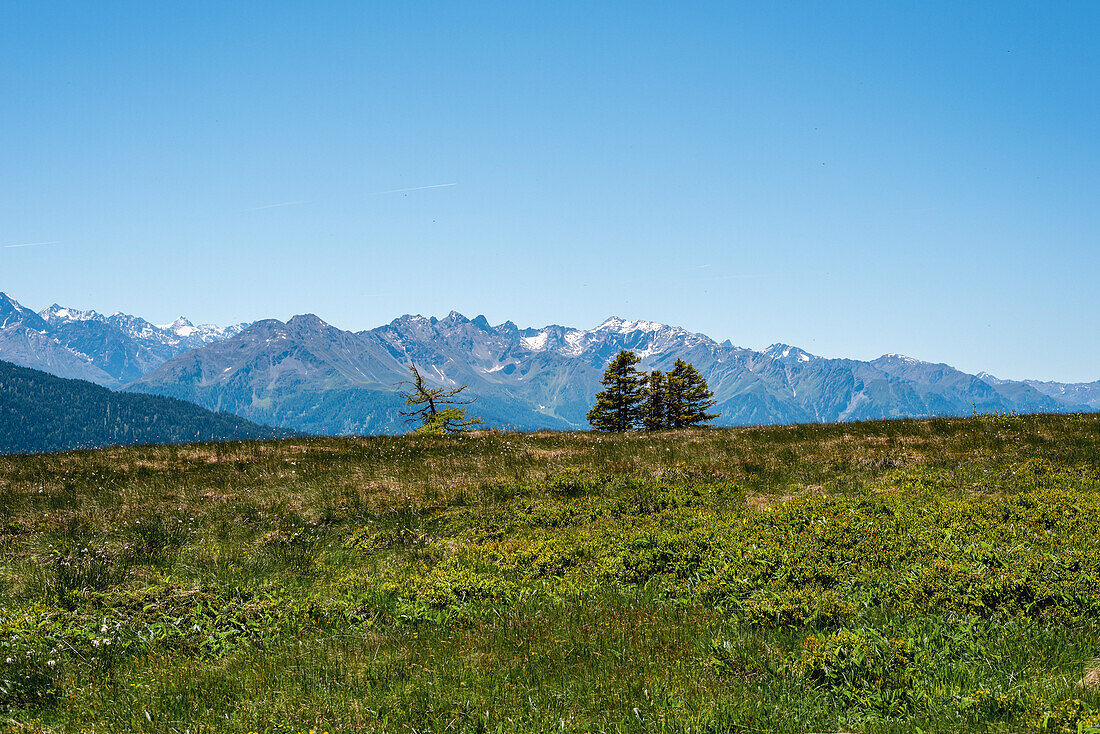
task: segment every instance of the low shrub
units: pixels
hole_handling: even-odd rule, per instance
[[[830,634],[806,636],[801,654],[792,662],[792,669],[799,676],[828,691],[849,706],[874,712],[884,716],[902,716],[908,713],[913,702],[910,668],[913,662],[913,648],[907,640],[887,638],[874,629],[842,629]]]

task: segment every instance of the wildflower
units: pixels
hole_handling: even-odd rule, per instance
[[[52,668],[53,667],[56,665],[56,661],[54,660],[49,660],[47,663],[48,666]]]

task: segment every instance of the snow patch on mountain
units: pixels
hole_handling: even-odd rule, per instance
[[[897,362],[901,362],[912,365],[922,365],[931,364],[931,363],[916,359],[905,355],[893,353],[888,353],[881,356],[878,360],[888,360]]]
[[[37,313],[22,306],[5,294],[0,294],[0,330],[11,328],[30,329],[42,335],[47,343],[35,345],[14,333],[8,334],[0,341],[0,359],[11,358],[28,367],[41,368],[58,376],[88,379],[113,387],[132,381],[148,373],[167,360],[183,352],[225,339],[239,333],[246,325],[240,324],[224,328],[211,325],[195,326],[182,318],[162,329],[144,319],[119,312],[108,317],[94,310],[83,310],[55,303]],[[95,372],[81,372],[78,364],[94,368]]]
[[[784,361],[794,361],[800,363],[810,362],[818,357],[815,356],[798,347],[780,343],[770,345],[762,352],[773,359]]]
[[[621,334],[628,334],[634,332],[657,332],[668,327],[661,323],[643,320],[628,321],[612,315],[592,331],[609,331]]]
[[[541,351],[545,349],[548,337],[548,333],[546,331],[542,331],[531,337],[523,337],[521,340],[525,347],[533,351]]]
[[[185,338],[189,337],[197,331],[196,327],[187,319],[183,316],[179,316],[176,320],[169,324],[162,325],[158,325],[162,330],[170,332]]]
[[[61,306],[56,303],[38,313],[49,325],[55,326],[61,323],[67,323],[83,321],[94,321],[107,322],[106,317],[93,310],[80,310]]]
[[[226,327],[222,327],[212,324],[195,325],[184,316],[180,316],[170,324],[158,325],[158,329],[175,336],[182,340],[190,346],[195,347],[201,346],[233,337],[249,325],[245,323],[236,324]]]

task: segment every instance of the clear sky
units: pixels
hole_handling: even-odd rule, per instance
[[[52,303],[132,313],[163,323],[179,314],[219,324],[311,312],[344,329],[372,328],[403,313],[485,315],[495,324],[594,326],[610,315],[668,322],[755,349],[780,340],[826,356],[868,358],[892,351],[1006,377],[1085,381],[1100,376],[1100,2],[414,3],[142,2],[0,3],[0,289],[36,310]]]

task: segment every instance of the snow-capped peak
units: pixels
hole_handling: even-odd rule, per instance
[[[776,343],[769,346],[763,353],[774,359],[781,360],[795,360],[798,362],[807,362],[816,358],[815,356],[798,347],[780,343]]]
[[[571,357],[577,357],[587,353],[602,355],[605,349],[629,349],[642,358],[708,340],[704,336],[691,333],[681,328],[646,320],[627,320],[612,316],[593,329],[583,330],[556,325],[522,331],[521,345],[531,351],[548,351]]]
[[[31,310],[23,306],[5,293],[0,292],[0,329],[16,324],[22,324],[36,331],[44,332],[49,329],[49,324],[40,316]]]
[[[186,342],[190,342],[195,346],[199,346],[224,339],[233,336],[243,330],[248,324],[238,324],[223,328],[212,324],[195,325],[184,316],[180,316],[170,324],[160,325],[157,328]]]
[[[84,311],[67,307],[63,307],[56,303],[38,313],[39,315],[51,325],[82,321],[105,321],[105,317],[93,310],[88,310]]]
[[[1007,381],[1002,380],[991,374],[985,371],[981,371],[974,376],[986,383],[994,386],[1003,384]]]
[[[915,365],[918,364],[928,364],[928,363],[905,355],[893,353],[888,353],[883,355],[878,359],[882,360],[886,360],[902,362]]]
[[[169,324],[162,325],[158,325],[159,328],[184,338],[192,336],[197,330],[195,326],[185,317],[181,315],[176,320]]]
[[[532,336],[521,338],[522,343],[529,349],[533,351],[541,351],[545,348],[548,337],[548,330],[543,330]]]
[[[641,320],[628,321],[612,315],[592,331],[607,331],[626,334],[637,331],[650,332],[655,332],[667,328],[666,325],[656,322]]]

